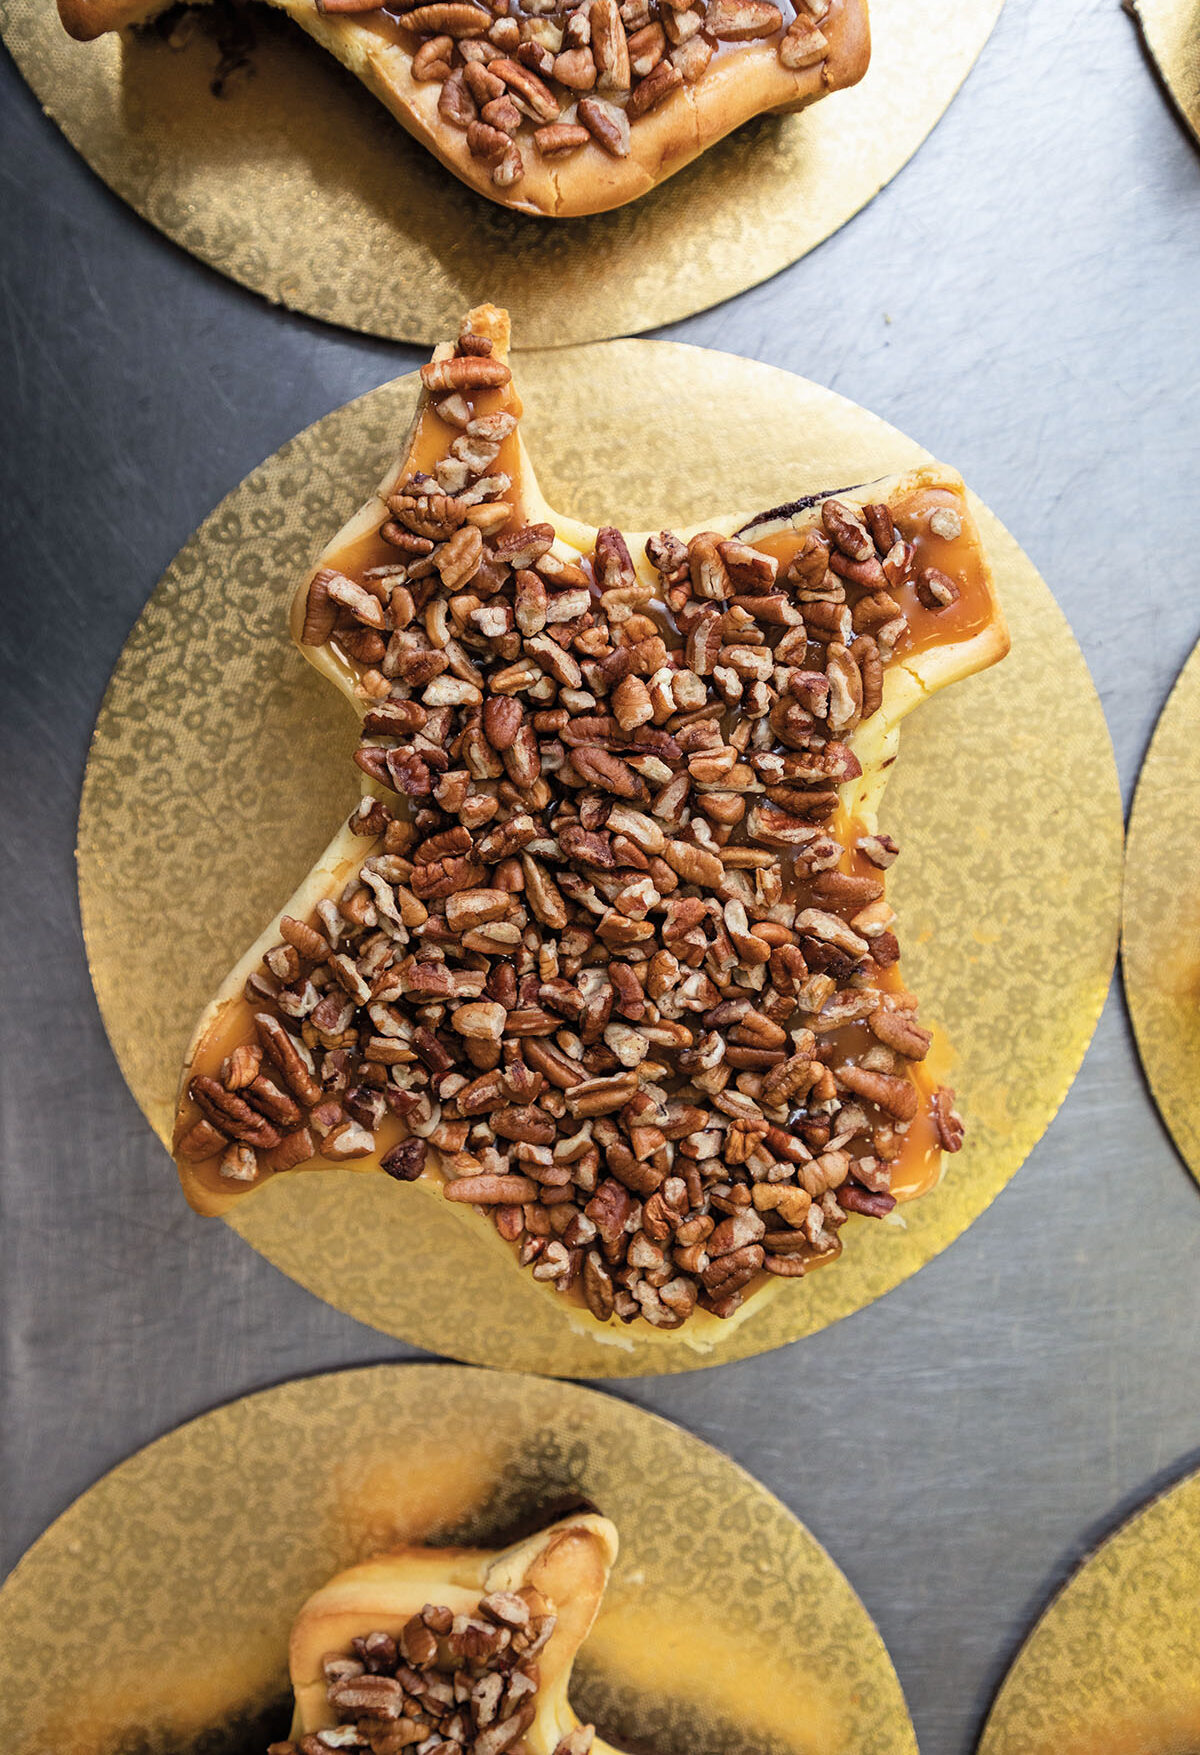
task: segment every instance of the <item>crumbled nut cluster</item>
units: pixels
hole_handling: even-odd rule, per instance
[[[382,12],[416,42],[411,71],[418,83],[440,82],[438,115],[445,124],[464,132],[469,153],[490,167],[491,181],[502,190],[519,182],[525,171],[524,144],[543,157],[557,157],[593,144],[616,159],[630,155],[631,127],[673,92],[700,79],[719,48],[772,39],[781,65],[793,71],[820,65],[829,49],[821,27],[836,0],[805,0],[777,5],[770,0],[427,0],[318,0],[321,10],[331,14]]]
[[[367,710],[356,761],[386,797],[365,796],[350,826],[373,843],[357,875],[308,920],[283,919],[281,940],[245,985],[257,1037],[189,1086],[201,1117],[178,1145],[185,1158],[220,1158],[224,1177],[249,1181],[314,1157],[337,1161],[373,1154],[400,1181],[439,1168],[446,1198],[485,1209],[537,1280],[583,1301],[595,1317],[678,1329],[697,1308],[728,1317],[763,1275],[796,1277],[836,1256],[847,1215],[886,1216],[893,1171],[921,1107],[945,1152],[963,1141],[952,1093],[914,1079],[931,1041],[896,970],[898,949],[883,879],[897,844],[838,817],[840,786],[863,772],[847,738],[882,704],[884,669],[909,628],[897,591],[954,597],[954,581],[925,567],[884,506],[826,497],[786,565],[741,537],[656,535],[646,545],[654,576],[639,578],[619,530],[603,528],[586,558],[519,514],[520,485],[498,463],[516,417],[473,406],[511,374],[470,331],[422,370],[437,413],[456,432],[433,476],[409,474],[391,496],[380,535],[393,559],[351,577],[325,568],[309,587],[303,640],[332,645],[355,665]]]
[[[380,1630],[352,1640],[352,1654],[329,1654],[323,1664],[328,1700],[338,1720],[335,1726],[269,1747],[268,1755],[329,1755],[330,1750],[368,1750],[374,1755],[498,1755],[528,1755],[524,1737],[534,1719],[539,1681],[537,1658],[557,1624],[551,1606],[530,1586],[514,1592],[494,1592],[482,1598],[474,1615],[455,1614],[445,1606],[427,1605],[407,1622],[397,1639]],[[580,1726],[560,1741],[553,1755],[589,1755],[595,1727]]]

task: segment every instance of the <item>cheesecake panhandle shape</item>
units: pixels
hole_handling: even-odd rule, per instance
[[[457,1750],[460,1755],[609,1755],[592,1726],[581,1724],[568,1701],[573,1663],[595,1620],[617,1552],[617,1531],[608,1519],[591,1512],[562,1518],[537,1534],[501,1550],[407,1547],[345,1570],[308,1600],[299,1612],[290,1639],[289,1666],[296,1707],[289,1741],[272,1745],[268,1755],[323,1755],[326,1750],[353,1748],[389,1755],[420,1745]]]
[[[424,366],[419,407],[398,464],[297,585],[290,628],[303,653],[359,712],[363,799],[294,896],[230,973],[198,1022],[180,1084],[173,1148],[185,1192],[198,1212],[221,1213],[277,1175],[336,1167],[388,1174],[456,1207],[588,1333],[708,1348],[785,1286],[840,1255],[846,1223],[878,1222],[934,1187],[964,1131],[901,969],[885,874],[899,849],[877,822],[904,715],[937,690],[1001,659],[1009,642],[962,480],[938,464],[749,514],[716,513],[695,529],[634,534],[588,526],[546,505],[522,444],[506,314],[485,305]]]
[[[476,192],[517,211],[549,217],[573,217],[606,211],[642,196],[744,122],[763,114],[795,111],[862,78],[869,62],[870,38],[866,0],[638,0],[578,0],[550,13],[530,0],[431,0],[415,5],[405,0],[271,0],[362,81],[411,135]],[[71,35],[83,39],[148,21],[164,10],[163,0],[58,0],[61,19]]]

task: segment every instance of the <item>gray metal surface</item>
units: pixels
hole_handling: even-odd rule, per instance
[[[0,264],[4,277],[0,510],[7,556],[0,654],[3,1005],[0,1009],[3,1558],[9,1564],[67,1502],[132,1449],[218,1401],[299,1372],[406,1354],[288,1283],[222,1227],[196,1222],[116,1069],[89,988],[78,927],[71,848],[89,730],[118,650],[158,575],[201,518],[260,458],[325,411],[415,363],[418,355],[274,311],[177,252],[120,205],[76,159],[7,64],[0,65]],[[1058,594],[1088,657],[1107,711],[1127,796],[1166,692],[1200,630],[1200,155],[1176,120],[1115,0],[1013,0],[961,97],[911,166],[842,233],[775,281],[669,333],[802,371],[877,410],[958,467],[1017,535]],[[925,1755],[965,1755],[1018,1642],[1064,1573],[1132,1504],[1200,1459],[1200,1195],[1174,1155],[1144,1088],[1117,993],[1064,1110],[1008,1192],[944,1257],[873,1307],[793,1349],[713,1371],[622,1385],[619,1393],[672,1417],[737,1457],[796,1511],[835,1554],[877,1618],[896,1661]]]

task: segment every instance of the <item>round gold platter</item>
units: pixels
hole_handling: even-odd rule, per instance
[[[571,1700],[610,1740],[664,1755],[918,1755],[902,1692],[876,1627],[836,1564],[783,1505],[727,1458],[658,1417],[578,1386],[449,1366],[390,1365],[305,1379],[237,1401],[176,1430],[114,1469],[50,1526],[0,1590],[0,1741],[8,1755],[255,1755],[288,1729],[287,1644],[290,1625],[303,1600],[339,1569],[402,1543],[492,1545],[587,1500],[617,1524],[622,1549],[598,1620],[577,1662]]]
[[[1138,23],[1148,50],[1179,111],[1200,145],[1200,0],[1127,0],[1127,8]]]
[[[949,1075],[966,1113],[969,1140],[934,1193],[905,1210],[904,1226],[858,1224],[839,1263],[792,1285],[708,1354],[648,1345],[623,1328],[608,1343],[580,1333],[490,1237],[460,1224],[449,1207],[384,1178],[341,1171],[279,1176],[234,1210],[228,1222],[281,1270],[345,1312],[427,1349],[480,1363],[573,1376],[631,1376],[725,1362],[796,1340],[869,1303],[929,1262],[988,1206],[1045,1131],[1078,1068],[1108,988],[1115,954],[1121,850],[1121,809],[1108,732],[1082,656],[1044,581],[991,513],[975,504],[1014,640],[1011,655],[994,670],[939,695],[913,715],[885,804],[884,822],[906,849],[892,875],[907,977],[954,1047]],[[130,636],[101,709],[83,790],[78,847],[82,917],[96,994],[123,1073],[159,1137],[169,1138],[178,1070],[196,1016],[228,969],[305,874],[356,796],[352,716],[288,643],[285,606],[310,557],[370,491],[401,441],[417,389],[407,377],[334,412],[271,457],[222,503],[177,556]],[[690,524],[715,508],[769,506],[821,487],[864,480],[928,460],[916,443],[828,390],[754,362],[665,343],[625,342],[522,356],[523,431],[548,501],[583,518],[632,528]]]
[[[1088,1559],[1050,1605],[1018,1655],[995,1701],[977,1755],[1193,1755],[1200,1742],[1200,1476],[1192,1474],[1132,1517]]]
[[[1193,1176],[1200,1180],[1200,913],[1200,670],[1200,645],[1191,654],[1160,716],[1138,781],[1129,824],[1123,908],[1122,964],[1125,990],[1144,1071],[1163,1119]]]
[[[672,322],[756,285],[805,254],[867,203],[907,162],[947,108],[990,35],[1003,0],[872,0],[873,59],[865,80],[796,116],[758,119],[711,149],[696,163],[629,207],[585,219],[549,222],[509,212],[471,192],[411,139],[372,96],[289,21],[258,5],[248,14],[256,39],[248,78],[232,80],[222,99],[211,93],[219,50],[202,28],[178,51],[153,32],[113,34],[86,45],[68,39],[51,0],[0,0],[0,34],[42,105],[97,174],[151,224],[221,273],[294,310],[367,332],[428,345],[448,332],[462,310],[486,298],[510,309],[523,346],[552,346],[622,334]]]

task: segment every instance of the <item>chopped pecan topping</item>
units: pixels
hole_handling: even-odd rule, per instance
[[[546,157],[591,149],[622,159],[630,154],[630,126],[704,75],[715,54],[735,55],[760,42],[772,42],[781,67],[798,75],[825,62],[830,46],[819,25],[829,9],[807,0],[692,0],[565,0],[557,7],[530,0],[509,6],[496,0],[438,0],[412,8],[390,0],[320,0],[321,11],[382,13],[412,48],[411,71],[416,82],[441,84],[437,110],[442,122],[465,133],[467,148],[501,189],[523,177],[527,147]],[[311,601],[304,641],[317,644],[327,614],[319,588]],[[427,377],[428,387],[453,391],[500,380],[467,377],[456,364],[461,382],[449,382],[441,371]]]
[[[884,875],[897,844],[852,818],[838,790],[863,774],[851,742],[882,707],[886,670],[925,601],[927,547],[905,513],[840,495],[814,501],[789,538],[658,532],[638,557],[610,525],[583,555],[522,516],[508,367],[468,331],[422,373],[451,434],[442,457],[395,484],[375,557],[315,575],[303,627],[355,671],[366,711],[357,759],[377,791],[351,819],[364,853],[351,878],[307,919],[287,918],[247,987],[254,1030],[213,1076],[193,1077],[178,1152],[238,1183],[297,1163],[370,1157],[399,1182],[437,1174],[446,1199],[484,1211],[537,1281],[582,1303],[595,1318],[677,1329],[698,1309],[726,1318],[767,1275],[797,1277],[837,1257],[847,1214],[883,1218],[895,1203],[889,1184],[911,1137],[922,1151],[957,1151],[963,1132],[949,1091],[934,1090],[922,1065],[932,1042],[900,980]],[[532,103],[541,75],[524,60],[468,61],[471,101]],[[617,78],[627,9],[591,7],[589,36],[563,36]],[[747,31],[776,9],[761,0],[709,0],[720,29]],[[647,83],[666,63],[651,20],[641,22],[629,73]],[[364,657],[356,642],[368,627],[384,654]]]

